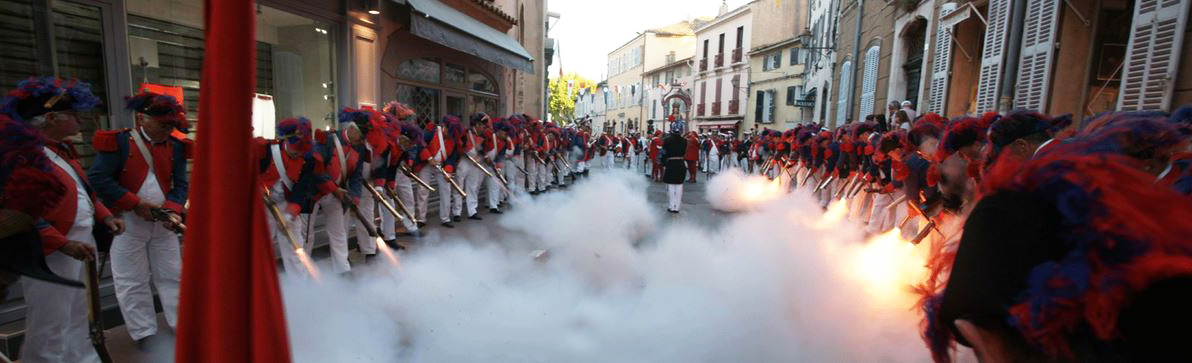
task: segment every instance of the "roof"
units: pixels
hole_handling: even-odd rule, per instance
[[[643,72],[643,76],[648,75],[662,71],[671,68],[673,68],[679,65],[685,65],[686,63],[694,58],[694,56],[690,56],[685,58],[674,61],[676,62],[669,63],[653,69]]]
[[[690,22],[685,20],[658,28],[648,29],[647,32],[654,33],[658,35],[692,36],[694,36],[694,25]],[[709,16],[704,18],[697,18],[696,20],[704,19],[711,20]]]
[[[710,21],[699,24],[694,30],[698,32],[719,23],[746,13],[751,10],[751,6],[756,0],[747,3],[722,15],[716,17]]]

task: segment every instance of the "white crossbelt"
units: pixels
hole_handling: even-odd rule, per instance
[[[345,155],[342,146],[341,142],[339,140],[338,136],[333,136],[333,140],[336,150],[337,155],[339,160],[340,170],[340,174],[339,179],[336,184],[342,184],[343,181],[346,180],[347,168]]]
[[[82,178],[78,175],[73,167],[55,152],[46,146],[43,146],[43,152],[55,165],[71,176],[80,189],[84,184]],[[91,198],[85,198],[88,205],[93,205]]]
[[[280,148],[280,144],[275,144],[271,146],[274,163],[273,163],[276,170],[279,174],[280,179],[287,190],[292,190],[294,182],[290,180],[286,171],[282,157]]]

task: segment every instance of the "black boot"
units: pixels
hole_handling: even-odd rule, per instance
[[[469,215],[468,219],[475,220],[484,220],[478,214],[474,214],[470,216]]]
[[[490,208],[489,213],[494,214],[502,214],[504,213],[500,210],[496,208]]]
[[[441,225],[442,227],[449,228],[454,228],[453,224],[449,221],[447,222],[442,222]]]

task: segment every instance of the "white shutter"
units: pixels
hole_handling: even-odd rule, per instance
[[[771,122],[771,123],[775,121],[775,114],[776,100],[777,102],[776,95],[776,90],[770,90],[766,92],[767,99],[769,102],[767,116],[767,121]]]
[[[952,59],[952,29],[954,24],[945,24],[941,21],[937,24],[936,41],[934,49],[932,71],[930,81],[926,111],[946,116],[946,108],[950,70]],[[954,9],[946,8],[941,10],[939,18],[942,19],[952,13]]]
[[[1179,64],[1179,57],[1183,48],[1183,37],[1191,0],[1138,0],[1136,3],[1129,43],[1122,73],[1122,80],[1118,105],[1119,110],[1168,110]]]
[[[1028,0],[1024,22],[1023,36],[1015,96],[1015,107],[1042,112],[1046,112],[1055,48],[1055,36],[1058,24],[1057,16],[1061,4],[1061,0]]]
[[[985,34],[976,101],[978,113],[998,109],[998,94],[1002,76],[1004,52],[1007,40],[1011,4],[1011,0],[990,0],[988,7],[988,24]]]
[[[859,114],[858,118],[863,118],[873,113],[875,99],[877,75],[880,60],[879,56],[880,46],[873,46],[867,50],[865,57],[865,67],[863,71],[862,93],[860,99]]]
[[[851,98],[851,93],[852,89],[848,86],[852,75],[852,61],[850,60],[844,62],[841,67],[840,84],[838,95],[838,110],[836,120],[837,124],[842,124],[847,117],[848,113],[846,109]]]

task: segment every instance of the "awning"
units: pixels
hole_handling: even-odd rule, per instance
[[[531,74],[535,73],[532,64],[534,58],[518,42],[506,34],[498,31],[436,0],[406,0],[416,12],[411,13],[411,33],[425,39],[462,52],[470,54],[494,63],[510,67]]]

